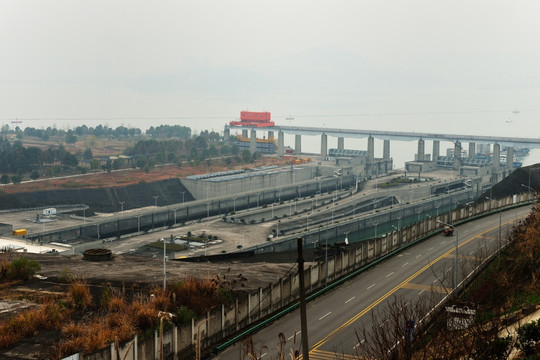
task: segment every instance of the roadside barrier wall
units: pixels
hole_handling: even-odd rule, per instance
[[[179,327],[174,326],[166,330],[163,337],[164,357],[173,354],[178,358],[195,348],[199,332],[202,348],[207,350],[231,337],[235,341],[264,325],[266,321],[273,320],[297,308],[300,294],[298,272],[289,274],[264,288],[260,288],[229,305],[223,305],[211,312],[207,313],[205,317]],[[309,300],[325,291],[332,286],[325,287],[325,283],[337,285],[336,280],[344,281],[362,271],[369,264],[374,265],[397,252],[440,231],[442,225],[437,223],[438,219],[445,221],[449,217],[456,224],[494,213],[509,207],[516,206],[532,201],[532,194],[519,194],[492,201],[488,200],[457,209],[448,214],[441,214],[436,218],[427,219],[402,229],[381,235],[344,248],[325,262],[318,262],[307,266],[305,270],[305,282]],[[134,337],[132,347],[128,343],[120,346],[120,358],[139,360],[151,358],[159,358],[159,329],[154,332],[152,337],[142,340]],[[106,360],[116,360],[116,349],[112,343],[110,347],[89,355],[79,355],[79,359]],[[268,339],[268,346],[278,342],[278,333],[274,339]]]

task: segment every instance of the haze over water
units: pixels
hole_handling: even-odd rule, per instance
[[[23,0],[7,0],[0,3],[0,113],[0,125],[23,119],[21,126],[71,128],[81,125],[134,126],[142,129],[163,124],[179,124],[191,127],[196,132],[207,129],[221,132],[226,123],[237,118],[241,110],[270,111],[277,124],[289,125],[285,117],[295,117],[290,125],[503,136],[540,137],[540,49],[534,41],[540,38],[540,2],[527,0],[507,2],[489,0],[440,2],[425,0],[339,1],[335,3],[316,0],[285,1],[211,0],[196,2],[162,1],[158,2],[118,0],[113,3],[103,0],[88,2]],[[390,147],[397,168],[415,156],[416,142],[394,142]],[[302,151],[320,152],[319,138],[304,136]],[[365,149],[366,139],[346,140],[345,147]],[[525,164],[539,161],[535,150]],[[381,156],[383,145],[376,142],[376,156]],[[329,138],[329,148],[337,146],[336,138]],[[426,142],[426,153],[431,153],[431,142]],[[441,143],[441,154],[451,144]]]

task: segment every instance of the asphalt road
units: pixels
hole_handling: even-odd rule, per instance
[[[389,304],[398,302],[406,306],[414,307],[419,300],[435,302],[443,298],[446,293],[445,288],[453,288],[456,236],[459,236],[459,282],[463,279],[478,262],[478,258],[497,251],[499,244],[499,213],[479,220],[457,226],[458,231],[451,237],[435,236],[378,265],[326,294],[308,303],[307,309],[310,357],[316,359],[336,359],[336,354],[355,355],[358,345],[365,340],[362,334],[365,328],[369,334],[374,325],[373,315],[380,317]],[[287,341],[283,348],[287,357],[296,349],[301,355],[300,312],[296,310],[264,328],[252,336],[254,350],[264,359],[277,358],[279,343],[279,334],[282,333]],[[531,207],[523,207],[501,213],[501,232],[503,243],[509,228],[529,213]],[[242,348],[238,342],[217,355],[216,359],[236,360],[241,358]],[[376,320],[375,327],[390,326],[390,322]]]

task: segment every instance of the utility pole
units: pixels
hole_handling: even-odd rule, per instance
[[[302,337],[301,341],[302,345],[303,360],[309,360],[309,351],[308,338],[307,319],[306,304],[305,281],[304,270],[303,247],[303,238],[297,238],[298,259],[299,275],[300,297],[301,326]]]

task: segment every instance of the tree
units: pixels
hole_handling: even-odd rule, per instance
[[[7,267],[6,277],[10,279],[26,280],[31,278],[35,273],[41,269],[40,264],[35,260],[30,259],[23,257],[19,257],[10,262]]]
[[[93,159],[93,154],[90,148],[87,148],[84,153],[83,155],[83,159],[85,160],[89,160]]]
[[[107,172],[111,172],[112,168],[112,162],[111,160],[107,160],[107,161],[105,165],[105,169]]]
[[[250,162],[252,158],[249,150],[243,150],[242,153],[242,158],[243,162]]]
[[[147,160],[145,156],[142,155],[138,157],[136,161],[136,166],[142,169],[147,165]]]
[[[22,180],[22,178],[18,175],[14,175],[11,177],[11,181],[14,183],[12,184],[19,184]]]
[[[5,185],[10,183],[10,179],[9,175],[5,174],[3,174],[0,178],[0,182]]]
[[[99,168],[100,166],[100,161],[96,159],[92,159],[90,163],[90,168],[93,170],[95,170]]]
[[[35,170],[31,172],[30,178],[33,180],[35,180],[39,178],[39,173]]]
[[[65,152],[63,157],[61,161],[64,166],[71,167],[75,167],[78,165],[78,161],[76,157],[76,156],[68,152]]]
[[[69,130],[67,134],[66,135],[65,140],[67,144],[74,144],[78,140],[76,135],[74,134],[72,130]]]

